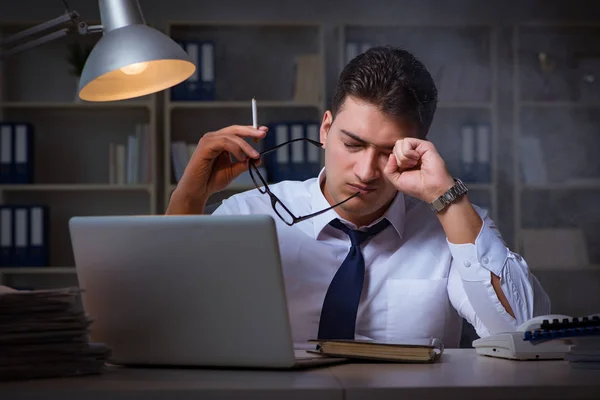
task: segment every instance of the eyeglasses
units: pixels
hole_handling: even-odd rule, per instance
[[[256,159],[249,159],[249,172],[254,184],[261,194],[269,194],[271,201],[272,208],[283,222],[290,226],[294,224],[322,214],[350,200],[360,194],[358,192],[346,199],[332,206],[317,212],[303,216],[295,216],[281,201],[278,197],[271,192],[265,178],[261,174],[256,166]],[[282,147],[298,141],[305,141],[312,145],[322,148],[322,143],[306,138],[298,138],[280,144],[272,148],[266,150],[260,153],[260,157],[277,150]]]

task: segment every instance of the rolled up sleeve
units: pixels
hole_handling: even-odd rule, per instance
[[[452,255],[451,278],[449,284],[449,293],[452,302],[458,312],[474,326],[480,337],[501,332],[514,331],[519,325],[536,316],[550,313],[550,300],[538,281],[531,273],[525,260],[518,254],[513,252],[507,247],[493,221],[488,217],[486,212],[476,208],[482,218],[483,224],[474,244],[455,244],[447,241]],[[515,315],[514,319],[500,302],[492,285],[490,272],[500,278],[501,287]]]

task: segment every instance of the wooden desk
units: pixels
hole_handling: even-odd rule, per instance
[[[566,361],[514,361],[480,356],[471,349],[446,349],[441,362],[432,365],[416,364],[379,364],[371,365],[351,364],[341,365],[331,368],[335,377],[340,381],[345,393],[345,399],[418,399],[422,400],[439,399],[447,400],[458,399],[462,400],[475,399],[481,400],[506,399],[600,399],[600,370],[573,369]]]
[[[329,399],[455,399],[583,399],[600,398],[600,370],[572,369],[566,361],[512,361],[478,356],[472,349],[448,349],[439,363],[427,365],[409,364],[347,364],[301,371],[271,371],[184,369],[141,369],[119,368],[98,376],[0,383],[0,399],[76,400],[116,399],[125,400],[139,398],[156,400],[219,399],[308,399],[312,400]]]

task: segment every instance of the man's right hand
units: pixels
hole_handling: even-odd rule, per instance
[[[203,135],[198,144],[186,167],[183,175],[171,197],[166,214],[192,214],[203,213],[205,204],[209,196],[224,189],[248,167],[247,158],[259,159],[259,153],[243,138],[254,138],[261,139],[266,135],[268,128],[263,126],[255,129],[251,126],[232,125],[214,132],[209,132]],[[237,161],[232,160],[231,155],[235,156]]]

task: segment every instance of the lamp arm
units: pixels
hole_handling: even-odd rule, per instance
[[[85,35],[102,32],[102,25],[89,25],[79,19],[79,14],[75,11],[70,11],[58,17],[27,29],[12,35],[0,42],[0,60],[21,52],[60,38],[74,32],[80,35]],[[65,24],[72,25],[42,36],[36,38],[15,46],[6,51],[2,51],[2,47],[22,41],[51,29],[65,25]]]

